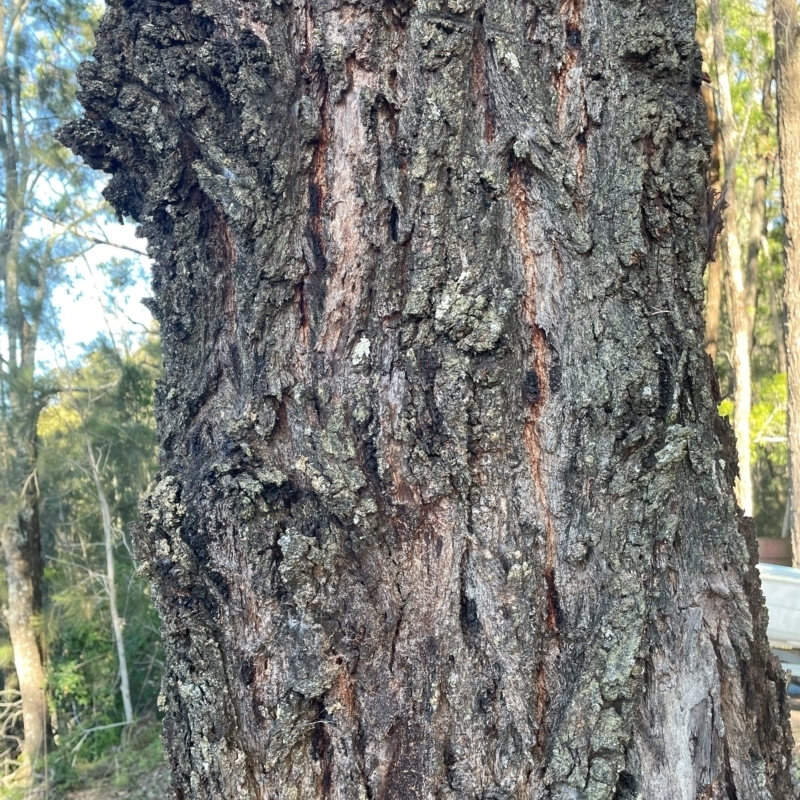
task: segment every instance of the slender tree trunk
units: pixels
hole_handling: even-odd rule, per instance
[[[770,304],[770,311],[774,334],[776,340],[778,355],[778,366],[780,372],[786,373],[788,368],[785,338],[785,323],[783,309],[783,303],[778,299],[773,280],[768,283],[769,290]]]
[[[763,122],[759,130],[760,151],[753,183],[750,207],[747,258],[745,273],[746,300],[748,317],[750,345],[751,351],[754,345],[755,326],[758,298],[759,277],[758,272],[759,256],[766,231],[766,204],[770,156],[766,149],[769,138],[768,122],[772,114],[772,83],[774,74],[771,68],[762,85],[762,102]],[[777,346],[780,354],[782,337]],[[771,12],[768,16],[771,23]]]
[[[791,532],[794,567],[800,568],[800,504],[797,500],[797,489],[800,485],[800,38],[800,17],[797,0],[773,0],[773,14],[775,26],[776,95],[778,118],[778,132],[784,225],[785,281],[785,301],[787,317],[787,336],[789,407],[789,441],[792,493]]]
[[[16,377],[6,435],[7,455],[4,483],[12,500],[7,506],[10,518],[2,527],[2,545],[5,562],[8,591],[8,604],[6,615],[22,702],[24,737],[22,752],[24,759],[18,778],[25,779],[29,776],[36,758],[43,755],[48,731],[44,668],[38,626],[42,610],[41,557],[38,480],[36,474],[37,450],[35,429],[37,416],[31,409],[24,374]]]
[[[734,422],[739,472],[737,483],[737,496],[739,504],[746,516],[753,517],[753,494],[750,458],[750,414],[752,403],[750,356],[750,325],[747,302],[747,290],[743,267],[744,263],[738,228],[738,205],[735,170],[738,147],[731,95],[729,71],[724,39],[724,29],[719,0],[710,0],[711,27],[719,93],[720,113],[719,117],[724,174],[722,215],[724,223],[721,239],[721,248],[726,279],[726,294],[731,332],[731,360],[734,376]]]
[[[717,357],[722,300],[722,281],[721,258],[716,235],[712,234],[709,244],[706,290],[706,350],[714,363]],[[702,87],[702,94],[706,109],[712,144],[708,172],[708,182],[711,193],[709,203],[715,205],[722,194],[722,186],[720,176],[720,166],[721,144],[716,104],[711,87],[704,83]]]
[[[2,526],[2,544],[5,560],[8,595],[8,607],[5,614],[13,649],[15,668],[18,678],[22,703],[24,733],[23,752],[24,759],[19,778],[28,776],[36,758],[42,756],[47,728],[47,711],[45,693],[44,673],[38,638],[36,634],[36,618],[34,596],[34,581],[31,573],[28,555],[28,541],[23,511],[16,526],[7,524]]]
[[[118,612],[116,598],[115,566],[114,559],[111,514],[92,447],[88,438],[86,444],[90,467],[98,498],[102,518],[106,559],[106,573],[105,580],[109,602],[112,630],[118,656],[120,683],[120,691],[123,703],[125,722],[130,725],[133,721],[133,709],[131,699],[129,678],[123,632],[123,623]]]
[[[24,759],[18,778],[26,779],[36,758],[43,755],[48,728],[44,670],[39,625],[42,609],[42,571],[38,481],[36,473],[37,456],[36,427],[38,417],[35,401],[28,390],[26,370],[16,370],[12,369],[13,375],[10,407],[5,432],[5,456],[3,483],[8,499],[1,535],[9,597],[6,614],[23,709],[24,740],[22,751]]]
[[[7,402],[3,445],[5,460],[1,486],[7,500],[2,528],[2,540],[8,584],[8,610],[9,630],[21,695],[23,711],[25,765],[19,777],[28,776],[34,758],[44,754],[48,730],[42,650],[37,624],[42,611],[42,566],[37,469],[37,427],[39,408],[34,381],[38,318],[27,319],[23,299],[29,300],[21,271],[33,265],[22,265],[20,256],[30,171],[26,126],[30,121],[24,118],[20,100],[22,89],[21,64],[25,42],[18,15],[0,29],[0,157],[4,176],[3,201],[5,216],[0,234],[0,279],[3,283],[2,307],[7,337],[7,350],[2,371],[3,389]],[[44,297],[44,275],[37,290]]]
[[[602,799],[790,798],[790,736],[782,674],[768,652],[753,530],[732,501],[735,445],[717,411],[714,379],[703,349],[703,277],[707,248],[706,124],[691,2],[614,4],[599,0],[550,6],[510,0],[395,3],[115,2],[98,32],[96,59],[80,71],[87,116],[61,134],[93,164],[114,174],[106,196],[140,221],[156,259],[154,308],[162,326],[166,372],[158,403],[162,471],[135,539],[164,621],[166,740],[177,798],[573,798]]]
[[[768,176],[768,159],[766,155],[759,158],[752,191],[750,207],[747,258],[745,273],[745,292],[747,308],[750,348],[753,348],[756,311],[758,296],[758,264],[762,238],[765,232],[766,218],[766,199]]]

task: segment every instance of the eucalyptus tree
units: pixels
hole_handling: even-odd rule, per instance
[[[121,214],[137,218],[156,258],[153,307],[162,327],[165,372],[157,401],[160,476],[146,503],[135,543],[163,620],[165,733],[176,798],[575,798],[601,800],[790,797],[790,737],[782,672],[768,650],[752,527],[733,502],[735,443],[715,408],[719,398],[703,347],[703,275],[708,249],[706,122],[692,2],[468,0],[260,2],[111,0],[92,60],[80,69],[85,118],[66,127],[61,138],[113,177],[105,193]]]
[[[5,332],[0,388],[0,477],[3,500],[0,527],[8,588],[6,619],[14,651],[14,660],[21,694],[25,735],[23,748],[28,764],[42,751],[48,726],[42,657],[36,622],[42,611],[42,567],[39,510],[40,486],[37,471],[37,423],[40,411],[55,388],[38,371],[37,354],[42,334],[52,315],[49,299],[53,284],[62,276],[64,266],[88,247],[82,232],[91,227],[97,213],[97,202],[91,200],[93,179],[52,137],[57,124],[73,114],[76,87],[74,76],[75,66],[92,41],[91,27],[98,10],[75,0],[3,0],[0,4],[0,163],[0,319]]]
[[[752,403],[751,367],[750,358],[751,340],[747,302],[748,289],[746,285],[738,218],[739,210],[736,169],[739,142],[733,108],[730,70],[725,39],[725,32],[720,0],[709,0],[713,53],[718,88],[719,128],[724,179],[719,204],[724,224],[722,228],[721,249],[725,265],[727,305],[732,339],[730,354],[734,378],[734,399],[733,426],[736,437],[739,472],[737,488],[738,501],[747,516],[753,516],[753,494],[750,452],[750,414]]]
[[[800,501],[798,495],[800,484],[800,257],[796,240],[800,217],[800,12],[794,0],[774,0],[772,5],[775,28],[775,53],[781,183],[784,221],[785,299],[787,319],[788,390],[791,506],[787,507],[790,524],[794,567],[800,567]]]
[[[800,567],[800,11],[796,0],[773,0],[772,5],[775,28],[775,52],[780,170],[784,220],[785,300],[787,312],[787,338],[789,405],[789,435],[792,495],[791,528],[794,566]]]
[[[722,312],[722,288],[723,274],[721,260],[722,255],[717,242],[719,226],[722,222],[718,204],[722,196],[721,169],[720,157],[721,153],[721,143],[715,97],[709,83],[704,82],[702,93],[707,112],[709,132],[712,142],[708,172],[709,202],[714,218],[711,229],[713,241],[709,245],[707,275],[705,321],[706,319],[706,349],[712,361],[716,363],[720,334],[720,327]],[[709,38],[704,59],[708,61],[712,46]]]
[[[785,355],[782,305],[779,299],[782,283],[782,264],[774,236],[780,228],[780,196],[775,166],[777,148],[774,111],[772,21],[768,10],[749,0],[715,0],[698,4],[701,46],[707,71],[703,91],[707,107],[712,144],[709,183],[714,210],[710,218],[717,237],[709,237],[709,255],[715,259],[708,268],[706,317],[708,349],[716,364],[726,396],[720,412],[731,416],[737,437],[740,478],[739,499],[746,513],[757,518],[761,535],[778,535],[787,498]],[[725,275],[725,314],[721,314],[720,272]]]

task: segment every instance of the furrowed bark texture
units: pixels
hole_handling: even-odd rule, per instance
[[[753,533],[737,516],[732,493],[736,445],[715,412],[713,380],[703,348],[702,276],[706,258],[706,129],[691,3],[523,2],[167,2],[114,0],[99,31],[96,59],[81,70],[86,117],[62,135],[95,166],[114,174],[106,194],[120,212],[138,219],[156,257],[154,309],[162,325],[166,371],[158,402],[162,474],[144,509],[138,546],[164,621],[166,738],[177,798],[649,798],[788,798],[789,742],[783,680],[768,652]]]

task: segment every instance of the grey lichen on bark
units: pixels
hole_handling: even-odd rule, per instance
[[[106,197],[139,222],[155,259],[153,309],[162,326],[166,374],[158,398],[162,477],[145,504],[136,546],[163,619],[168,668],[164,679],[165,736],[177,798],[582,798],[790,798],[788,725],[783,678],[767,647],[753,533],[739,517],[731,494],[736,455],[729,429],[717,416],[714,378],[703,348],[707,136],[691,2],[413,2],[112,1],[98,34],[95,58],[80,70],[86,116],[61,135],[94,166],[113,174]]]

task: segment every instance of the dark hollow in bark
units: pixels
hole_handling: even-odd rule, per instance
[[[86,117],[63,130],[63,140],[113,177],[106,193],[120,213],[137,219],[156,259],[153,308],[162,326],[166,372],[158,400],[162,476],[145,504],[136,543],[160,610],[168,662],[164,681],[165,735],[177,798],[555,798],[561,799],[789,798],[789,735],[783,678],[767,647],[753,535],[733,506],[735,451],[728,426],[716,416],[714,378],[703,350],[702,277],[708,240],[705,173],[708,142],[690,0],[657,3],[573,2],[306,2],[113,0],[98,34],[95,58],[80,69]]]

